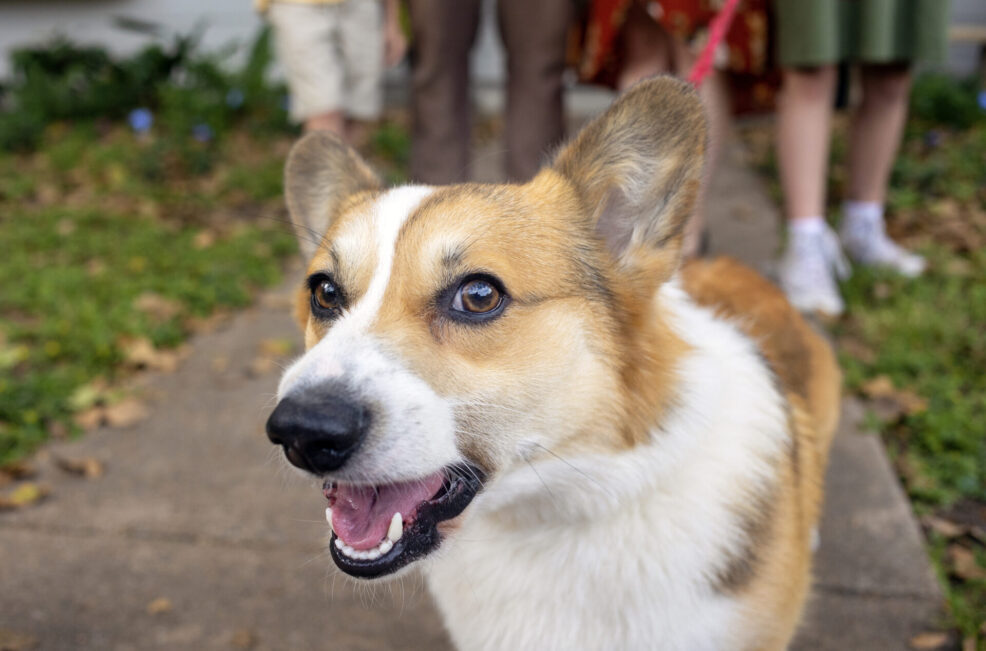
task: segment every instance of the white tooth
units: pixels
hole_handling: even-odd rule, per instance
[[[393,543],[389,539],[385,539],[381,544],[379,549],[380,549],[381,554],[385,554],[389,552],[393,547]]]
[[[355,552],[355,550],[351,547],[347,545],[344,545],[343,549],[342,547],[342,552],[348,556],[353,556]]]
[[[341,539],[337,538],[336,537],[335,543],[336,547],[341,550],[343,550],[345,546],[345,544]]]
[[[326,519],[331,529],[332,527],[332,511],[331,507],[327,507],[325,510]]]
[[[399,512],[393,516],[387,532],[387,538],[392,542],[397,542],[401,537],[403,532],[402,517]]]
[[[381,554],[378,550],[374,549],[368,552],[367,557],[368,560],[374,560],[379,558]]]

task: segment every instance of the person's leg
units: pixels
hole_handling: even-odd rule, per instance
[[[781,262],[781,284],[793,305],[804,311],[818,311],[832,315],[841,313],[844,308],[835,279],[835,273],[843,274],[848,272],[836,239],[825,222],[825,195],[832,110],[837,76],[836,67],[828,65],[809,69],[785,69],[779,101],[777,123],[777,154],[788,232],[787,248]]]
[[[365,144],[371,123],[379,120],[383,105],[384,42],[383,8],[379,0],[349,0],[339,5],[340,15],[339,43],[346,66],[346,140],[352,146],[359,148]]]
[[[824,216],[826,183],[832,113],[837,74],[836,66],[822,66],[809,69],[786,69],[783,73],[783,83],[777,111],[777,153],[779,173],[784,200],[784,214],[789,221]]]
[[[410,0],[408,4],[411,18],[412,37],[412,90],[411,97],[412,121],[411,177],[416,181],[432,184],[463,182],[468,179],[470,131],[469,90],[469,53],[475,37],[479,14],[479,0]]]
[[[291,97],[290,119],[302,123],[306,131],[329,130],[342,138],[345,133],[345,120],[342,106],[344,77],[342,63],[337,55],[336,44],[337,17],[333,7],[308,6],[274,2],[269,9],[268,18],[274,30],[276,48],[279,60],[285,69]]]
[[[571,0],[498,0],[498,15],[501,32],[507,54],[508,86],[505,122],[506,170],[509,179],[517,181],[527,181],[538,171],[546,154],[561,141],[564,133],[562,92],[568,28],[571,17]]]
[[[616,90],[622,92],[640,80],[654,75],[675,72],[675,48],[671,36],[636,2],[631,2],[619,36],[620,59],[620,67],[616,81]]]
[[[924,268],[923,259],[906,251],[890,241],[885,232],[883,217],[888,182],[894,159],[898,149],[907,114],[911,78],[909,66],[902,65],[865,65],[862,70],[863,100],[853,115],[850,131],[849,170],[849,184],[841,231],[844,245],[851,256],[861,263],[890,267],[906,275],[913,276],[920,274]]]
[[[698,90],[706,110],[709,132],[709,140],[703,182],[693,212],[686,225],[682,251],[684,258],[699,256],[702,243],[709,188],[729,136],[731,124],[731,112],[729,90],[725,74],[714,70],[704,81]],[[681,78],[687,78],[697,58],[687,43],[677,37],[672,39],[674,73]]]

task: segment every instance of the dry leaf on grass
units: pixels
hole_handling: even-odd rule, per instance
[[[870,405],[881,419],[888,422],[894,422],[903,416],[914,415],[926,411],[928,407],[928,400],[909,389],[896,389],[891,379],[885,375],[878,375],[868,380],[862,384],[861,391],[871,401]]]
[[[968,528],[946,519],[929,515],[921,518],[921,523],[928,529],[940,535],[949,540],[960,537],[969,532]]]
[[[146,612],[151,615],[156,615],[166,613],[173,610],[173,605],[169,598],[161,597],[153,600],[146,605]]]
[[[192,244],[194,248],[199,250],[211,247],[216,241],[217,237],[215,232],[209,229],[205,229],[198,232],[194,237],[192,241]]]
[[[32,482],[26,482],[19,485],[10,491],[0,495],[0,510],[7,510],[18,509],[38,503],[48,496],[51,490],[48,487],[36,484]]]
[[[956,544],[951,544],[947,550],[947,554],[952,566],[953,574],[957,577],[964,580],[982,580],[986,579],[986,569],[977,563],[975,555],[973,551],[963,546]]]
[[[851,336],[843,336],[838,341],[838,348],[853,358],[867,364],[872,364],[876,359],[876,355],[875,351],[859,339]]]
[[[147,291],[140,294],[134,301],[134,307],[145,314],[156,322],[160,323],[168,321],[182,312],[182,307],[181,303],[173,299],[169,299],[154,292]]]
[[[38,638],[32,635],[6,629],[0,629],[0,651],[29,651],[38,647],[39,643]]]
[[[62,470],[70,474],[90,479],[100,478],[104,473],[104,467],[101,461],[91,457],[75,458],[64,458],[60,457],[55,460],[56,465]]]
[[[914,636],[910,640],[910,645],[912,649],[928,651],[940,649],[944,648],[949,642],[950,638],[949,634],[941,632],[925,632]]]

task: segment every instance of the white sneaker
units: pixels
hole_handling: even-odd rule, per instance
[[[819,312],[828,316],[838,316],[846,309],[835,278],[846,279],[850,273],[850,267],[841,250],[836,234],[825,224],[819,230],[812,232],[789,231],[789,242],[780,263],[780,285],[794,307],[803,312]]]
[[[846,251],[853,260],[860,264],[888,268],[910,278],[920,276],[926,268],[926,260],[921,256],[910,252],[895,243],[887,236],[883,218],[878,215],[863,214],[844,218],[840,230],[841,239]]]

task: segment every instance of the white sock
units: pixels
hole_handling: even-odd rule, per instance
[[[825,220],[820,216],[810,216],[808,217],[801,217],[788,221],[788,233],[792,238],[811,237],[816,235],[825,231],[826,227]]]
[[[843,203],[843,214],[849,228],[854,224],[878,224],[883,222],[884,214],[884,206],[881,202],[867,201],[856,201],[848,200]]]

